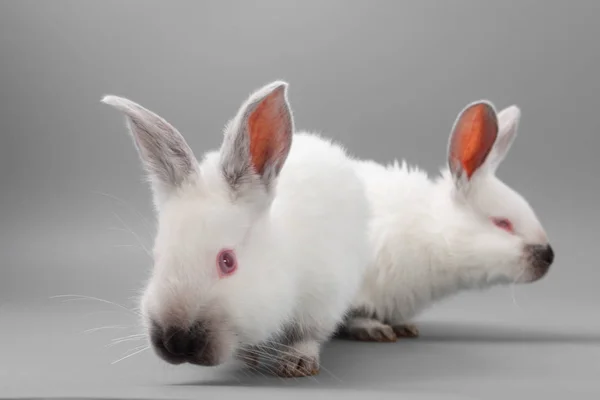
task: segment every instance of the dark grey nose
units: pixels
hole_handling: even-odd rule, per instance
[[[552,263],[553,263],[555,257],[553,248],[549,244],[545,245],[527,245],[525,249],[530,267],[531,278],[527,282],[534,282],[545,276],[548,272]]]
[[[195,329],[182,329],[173,327],[166,330],[163,339],[163,343],[166,350],[175,357],[186,356],[192,356],[202,349],[205,343],[201,334]]]
[[[198,323],[190,327],[169,326],[164,328],[157,323],[152,321],[151,340],[154,348],[158,354],[162,358],[166,361],[173,364],[180,364],[185,362],[203,365],[212,365],[216,362],[214,349],[209,337],[209,333],[203,324]]]
[[[529,245],[528,250],[534,266],[539,269],[546,269],[553,263],[554,259],[554,252],[552,247],[548,244],[549,245]]]
[[[554,260],[554,252],[551,246],[547,245],[540,253],[540,259],[545,262],[548,266],[552,264]]]

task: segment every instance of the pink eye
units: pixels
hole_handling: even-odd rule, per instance
[[[237,268],[237,262],[234,251],[232,250],[225,249],[220,251],[217,257],[217,264],[219,276],[222,278],[231,274],[234,273]]]
[[[496,226],[510,233],[513,233],[514,231],[512,223],[507,219],[501,218],[493,218],[492,220]]]

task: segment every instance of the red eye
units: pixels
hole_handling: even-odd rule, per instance
[[[224,277],[230,275],[236,271],[237,267],[237,262],[234,251],[225,249],[220,251],[217,257],[217,262],[218,272],[220,277]]]
[[[508,232],[513,233],[514,231],[512,224],[508,219],[500,218],[493,218],[492,220],[496,226]]]

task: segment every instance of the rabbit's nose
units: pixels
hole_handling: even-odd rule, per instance
[[[554,259],[554,253],[553,249],[549,244],[541,253],[540,257],[547,265],[551,265],[553,263]]]
[[[531,268],[530,272],[532,275],[529,282],[534,282],[540,279],[548,273],[555,257],[553,248],[549,244],[541,245],[536,244],[534,245],[527,245],[526,250],[528,257],[528,262]]]
[[[173,364],[180,364],[186,362],[209,365],[215,362],[215,353],[213,347],[214,343],[209,343],[209,334],[203,324],[196,324],[191,327],[169,326],[162,328],[156,322],[152,322],[151,339],[153,346],[160,356],[166,361]]]
[[[190,356],[194,355],[201,344],[199,341],[200,336],[193,330],[174,328],[168,328],[163,340],[164,346],[169,353],[175,356]]]
[[[533,263],[536,268],[542,270],[547,270],[554,261],[554,251],[552,247],[548,244],[546,245],[530,245],[528,248],[530,254],[532,258]]]

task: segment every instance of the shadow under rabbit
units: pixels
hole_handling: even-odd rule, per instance
[[[571,344],[600,344],[600,330],[593,332],[580,330],[576,327],[536,329],[514,326],[498,326],[460,322],[455,323],[439,322],[425,322],[418,325],[421,335],[417,340],[431,342],[454,342],[477,343],[499,343],[554,344],[566,343]]]
[[[476,376],[503,376],[517,374],[511,360],[522,353],[520,345],[527,345],[527,349],[534,354],[539,353],[531,345],[567,344],[574,345],[600,345],[600,334],[564,332],[547,330],[519,329],[503,326],[492,326],[479,324],[431,322],[420,324],[421,337],[414,339],[402,339],[395,343],[376,343],[333,340],[325,346],[322,356],[322,370],[318,376],[303,378],[281,378],[269,375],[267,370],[255,372],[244,369],[235,370],[221,376],[213,376],[204,380],[194,380],[172,383],[177,386],[199,386],[286,387],[313,388],[332,387],[372,390],[384,388],[416,388],[430,384],[433,375],[439,381],[470,378]],[[533,356],[533,362],[544,362],[539,358]]]

